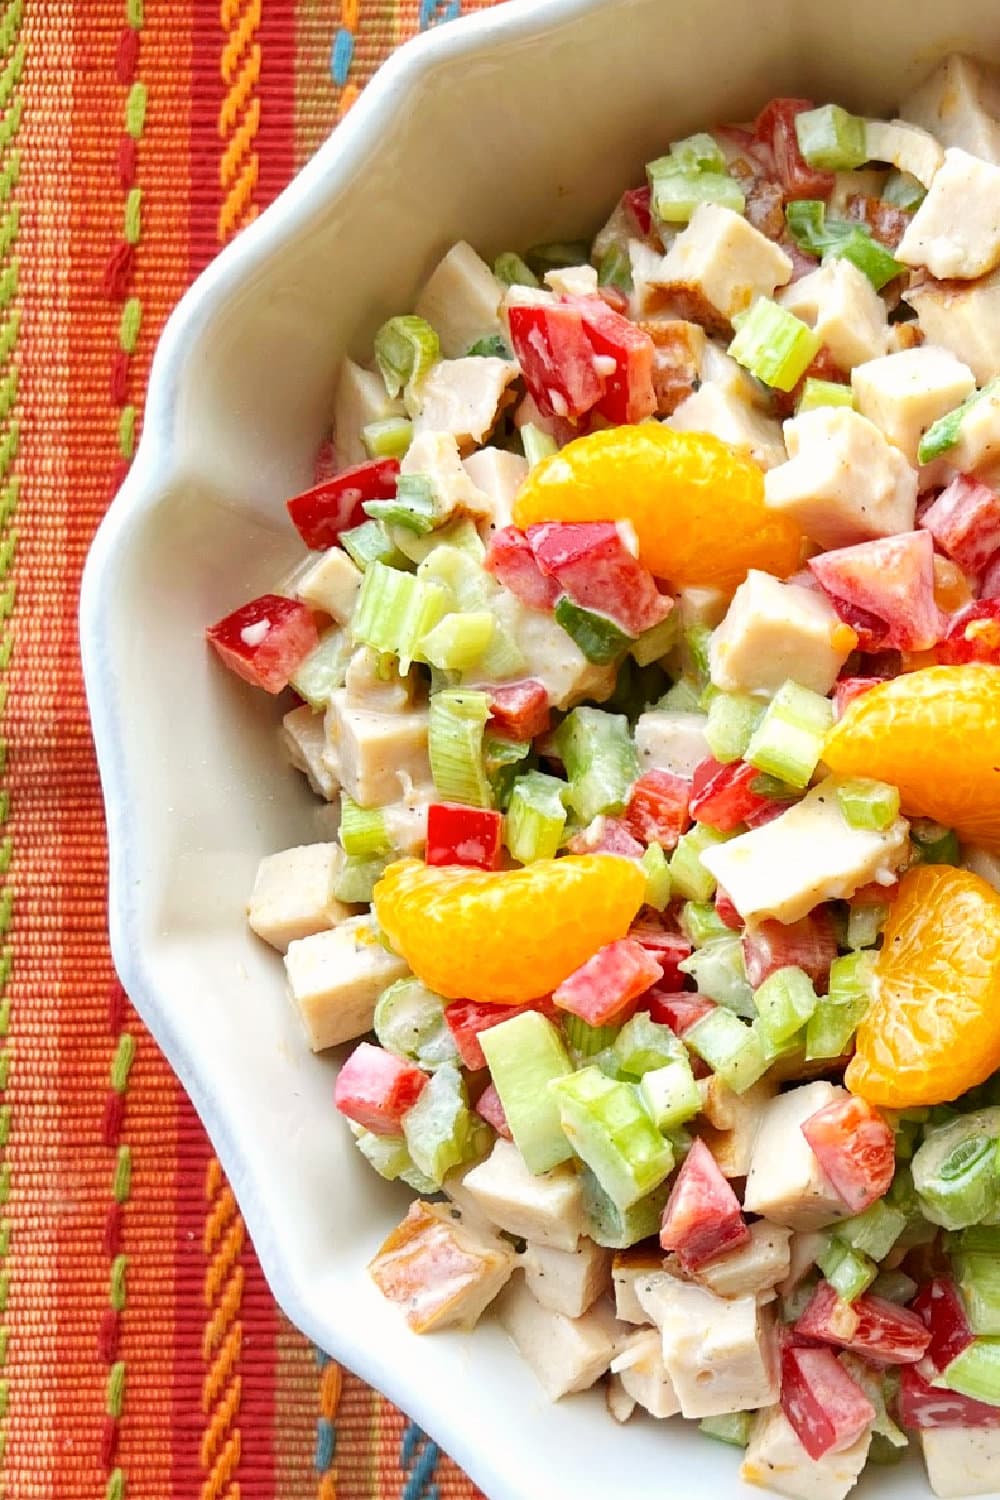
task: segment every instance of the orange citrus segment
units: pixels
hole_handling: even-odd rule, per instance
[[[645,879],[639,865],[613,855],[585,855],[538,861],[524,868],[493,873],[450,867],[429,867],[413,859],[391,864],[375,887],[373,905],[379,922],[389,940],[421,981],[446,998],[517,1005],[549,994],[600,947],[625,935],[645,896]]]
[[[641,561],[657,576],[676,586],[705,585],[733,591],[751,567],[785,577],[799,566],[803,536],[791,520],[766,508],[761,470],[712,435],[676,431],[654,423],[604,430],[579,438],[531,469],[515,500],[513,521],[521,528],[544,521],[631,521],[638,535]]]
[[[823,760],[834,774],[878,778],[899,788],[905,814],[929,817],[957,830],[962,839],[1000,849],[1000,668],[975,662],[967,665],[926,667],[881,684],[855,699],[832,729],[824,747]]]
[[[916,866],[904,876],[885,929],[884,944],[875,965],[875,1001],[857,1032],[856,1054],[844,1075],[849,1090],[874,1104],[894,1109],[944,1103],[984,1081],[1000,1067],[1000,895],[979,876],[951,866]]]

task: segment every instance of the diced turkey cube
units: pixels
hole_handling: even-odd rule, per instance
[[[970,406],[959,424],[958,441],[946,454],[949,464],[961,473],[971,473],[993,467],[1000,458],[1000,390],[982,396]]]
[[[857,196],[876,198],[882,197],[887,174],[884,169],[867,167],[859,169],[836,172],[833,190],[827,202],[827,216],[832,219],[843,219],[849,217],[850,199]]]
[[[694,1275],[701,1285],[720,1296],[727,1297],[750,1295],[757,1296],[774,1288],[788,1274],[790,1259],[789,1251],[790,1229],[761,1220],[750,1225],[750,1242],[723,1255],[701,1267]]]
[[[772,409],[772,396],[770,390],[729,355],[724,345],[708,339],[703,345],[699,372],[702,382],[710,382],[722,388],[725,392],[766,413]]]
[[[774,820],[702,853],[702,861],[729,896],[742,918],[752,925],[769,916],[787,924],[798,920],[823,901],[850,897],[860,887],[874,881],[886,884],[908,853],[908,823],[899,817],[883,831],[853,828],[843,815],[832,780],[825,780]]]
[[[664,1364],[662,1337],[656,1329],[648,1329],[632,1335],[623,1350],[612,1362],[612,1371],[620,1377],[625,1392],[654,1417],[661,1419],[679,1414],[680,1406],[673,1384]]]
[[[942,1500],[963,1500],[967,1497],[995,1494],[1000,1488],[1000,1428],[956,1427],[924,1428],[918,1433],[931,1489]]]
[[[413,704],[414,682],[412,675],[402,676],[394,663],[387,667],[384,658],[371,647],[364,645],[357,648],[352,654],[345,673],[344,689],[348,706],[386,714],[401,714]]]
[[[875,425],[848,407],[820,407],[784,422],[784,434],[789,461],[765,474],[765,500],[771,508],[791,516],[813,540],[826,550],[914,529],[918,475],[899,450],[892,446]]]
[[[756,1135],[766,1106],[775,1093],[777,1085],[768,1075],[738,1095],[715,1074],[699,1083],[703,1099],[701,1114],[708,1123],[699,1125],[698,1133],[710,1150],[724,1176],[728,1178],[744,1177],[747,1172]]]
[[[388,397],[381,375],[364,369],[345,357],[339,372],[333,407],[334,441],[339,467],[348,467],[367,461],[370,456],[361,438],[362,428],[376,421],[405,413],[402,401]]]
[[[643,240],[633,238],[628,241],[628,251],[633,288],[630,301],[630,309],[634,317],[638,319],[662,312],[665,300],[661,287],[665,257]]]
[[[807,1231],[822,1228],[849,1216],[850,1211],[827,1177],[801,1130],[801,1125],[820,1109],[850,1097],[844,1088],[822,1080],[795,1088],[771,1101],[765,1110],[753,1149],[744,1198],[744,1209],[788,1228]]]
[[[404,961],[381,945],[368,915],[347,918],[334,928],[291,942],[284,959],[290,996],[300,1015],[312,1050],[319,1051],[359,1037],[371,1030],[376,1002],[385,988],[409,972]]]
[[[762,571],[752,570],[737,589],[724,620],[713,633],[709,653],[711,682],[719,689],[770,696],[789,679],[824,695],[831,689],[857,638],[845,627],[827,600],[816,592],[801,585],[782,582]]]
[[[806,1452],[780,1405],[758,1412],[753,1425],[750,1439],[740,1471],[740,1477],[746,1483],[798,1500],[844,1500],[857,1483],[866,1462],[871,1441],[871,1431],[866,1432],[849,1447],[839,1452],[827,1452],[820,1460],[812,1460]]]
[[[887,348],[888,330],[886,306],[866,275],[847,259],[838,257],[798,280],[780,294],[778,300],[782,306],[813,329],[841,369],[849,371],[856,365],[884,354]]]
[[[455,435],[449,431],[422,430],[416,433],[400,464],[400,473],[404,475],[415,474],[425,476],[430,480],[438,501],[446,511],[464,512],[478,519],[488,519],[492,513],[488,497],[480,490],[464,467]]]
[[[339,780],[334,768],[326,760],[325,753],[327,746],[323,716],[306,704],[285,713],[282,722],[282,738],[290,763],[306,775],[311,787],[319,795],[331,801],[339,792]]]
[[[984,384],[1000,371],[1000,271],[968,284],[929,280],[905,290],[904,298],[918,314],[919,324],[928,342],[947,348],[970,367],[980,384]]]
[[[559,1250],[574,1251],[584,1228],[582,1191],[578,1174],[566,1163],[536,1176],[530,1173],[516,1145],[498,1138],[489,1157],[465,1176],[462,1186],[485,1216],[508,1233]]]
[[[867,153],[869,160],[889,163],[918,180],[924,188],[929,188],[940,170],[945,158],[943,147],[933,133],[916,124],[901,120],[867,120],[865,124]]]
[[[614,664],[599,666],[589,662],[572,639],[548,612],[523,606],[513,595],[505,590],[492,604],[493,611],[512,636],[526,663],[517,675],[539,679],[543,683],[553,706],[558,709],[568,708],[586,698],[600,703],[613,692],[616,679]]]
[[[340,624],[346,624],[351,618],[362,582],[362,573],[342,548],[336,545],[321,555],[297,581],[296,590],[298,598],[311,607],[324,611]]]
[[[628,1422],[634,1413],[637,1405],[635,1400],[625,1389],[620,1376],[611,1373],[607,1378],[605,1389],[605,1399],[608,1412],[613,1419],[620,1424]]]
[[[448,1205],[418,1201],[411,1204],[406,1218],[387,1238],[367,1268],[383,1295],[404,1308],[407,1322],[415,1332],[425,1333],[448,1327],[470,1329],[508,1281],[516,1264],[513,1250],[501,1240],[477,1232]]]
[[[758,296],[772,297],[776,289],[791,280],[792,260],[782,249],[750,225],[743,216],[717,204],[701,204],[695,211],[687,227],[680,233],[655,273],[656,283],[665,293],[690,292],[705,300],[724,322],[731,322],[734,315],[747,309]]]
[[[564,1250],[528,1241],[521,1259],[527,1286],[540,1304],[569,1318],[579,1318],[602,1296],[609,1290],[611,1282],[611,1251],[598,1246],[588,1238],[582,1238],[576,1250]]]
[[[852,385],[857,411],[880,429],[887,439],[904,454],[911,465],[917,466],[917,450],[921,438],[933,422],[962,403],[975,388],[975,377],[969,367],[948,350],[932,344],[926,345],[874,359],[859,365],[852,371]]]
[[[545,273],[544,280],[547,287],[560,296],[569,297],[598,295],[598,272],[591,264],[582,264],[574,266],[555,268]]]
[[[946,147],[956,146],[995,164],[1000,164],[1000,79],[995,71],[962,54],[951,54],[904,100],[900,113],[905,120],[912,121],[930,132]]]
[[[695,768],[711,755],[705,735],[706,717],[701,714],[670,710],[654,709],[640,714],[635,727],[635,743],[641,771],[663,770],[688,779],[692,778]]]
[[[467,242],[459,241],[448,251],[427,280],[415,304],[415,313],[426,320],[437,332],[442,352],[446,359],[460,358],[478,339],[502,332],[499,311],[505,289],[488,266]]]
[[[405,786],[399,801],[386,805],[381,809],[387,836],[394,850],[402,854],[415,855],[423,850],[427,841],[428,810],[431,804],[439,800],[437,792],[432,783]]]
[[[606,1303],[599,1302],[580,1318],[572,1319],[541,1306],[520,1277],[514,1277],[497,1303],[498,1319],[552,1401],[592,1386],[608,1368],[615,1354],[620,1332],[619,1326]]]
[[[253,931],[284,954],[290,943],[334,927],[353,913],[333,896],[333,887],[343,866],[344,852],[337,843],[317,843],[293,848],[267,856],[260,863],[248,905],[248,922]]]
[[[384,712],[356,707],[349,702],[346,688],[333,693],[327,717],[327,734],[338,765],[341,783],[350,797],[362,807],[380,806],[396,800],[405,786],[404,776],[412,783],[428,783],[432,780],[428,755],[428,713],[426,709],[411,709],[400,712]]]
[[[906,265],[926,267],[937,279],[975,280],[993,270],[1000,260],[1000,167],[953,146],[946,151],[944,161],[894,253]]]
[[[664,1255],[657,1249],[640,1244],[614,1253],[612,1265],[612,1275],[617,1315],[622,1322],[636,1324],[646,1324],[650,1322],[649,1316],[638,1300],[636,1289],[637,1283],[648,1281],[650,1277],[663,1274]]]
[[[490,506],[490,515],[486,524],[489,531],[500,530],[512,524],[514,499],[528,472],[528,463],[521,455],[488,446],[476,451],[463,460],[463,467],[477,489],[486,496]]]
[[[771,1405],[777,1400],[780,1382],[777,1330],[771,1309],[760,1307],[753,1295],[726,1300],[698,1286],[667,1277],[637,1283],[638,1299],[661,1332],[664,1364],[674,1388],[682,1414],[689,1418],[700,1418]]]
[[[414,421],[414,437],[427,433],[451,433],[462,451],[483,442],[495,424],[506,390],[519,375],[518,363],[500,358],[475,356],[437,362],[430,370],[422,383],[419,394],[420,410]]]
[[[751,459],[763,469],[769,469],[785,460],[786,455],[779,423],[743,401],[737,396],[710,382],[704,382],[699,389],[679,404],[667,420],[666,425],[676,430],[710,433]]]

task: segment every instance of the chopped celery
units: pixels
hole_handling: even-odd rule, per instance
[[[625,1249],[658,1233],[663,1211],[669,1192],[669,1185],[665,1181],[647,1195],[625,1209],[620,1209],[605,1191],[592,1171],[585,1166],[580,1173],[587,1235],[603,1248]]]
[[[492,635],[476,669],[477,676],[481,679],[497,682],[506,680],[516,676],[524,671],[527,665],[524,656],[516,642],[504,625],[495,619]]]
[[[371,901],[375,885],[385,871],[388,861],[386,857],[359,858],[355,856],[347,856],[340,874],[335,884],[333,893],[337,899],[347,904],[367,903]]]
[[[760,296],[747,313],[738,315],[733,321],[737,331],[728,349],[729,355],[767,385],[786,392],[792,390],[821,348],[821,340],[806,324],[776,303]]]
[[[682,931],[695,948],[701,948],[717,939],[724,939],[733,937],[732,931],[720,917],[713,903],[687,900],[679,913],[679,923]]]
[[[709,132],[698,132],[670,144],[669,155],[656,159],[646,165],[647,176],[668,175],[672,172],[723,171],[726,166],[725,156],[716,139]]]
[[[469,690],[443,690],[432,695],[429,708],[429,758],[435,789],[441,799],[482,807],[491,806],[491,795],[483,761],[484,727],[491,711],[488,693]]]
[[[525,259],[533,271],[540,276],[548,271],[589,264],[590,248],[586,241],[573,242],[547,242],[534,245],[525,251]]]
[[[684,653],[698,682],[702,686],[708,682],[710,671],[710,649],[712,630],[709,626],[701,622],[696,622],[684,629],[683,636]]]
[[[483,763],[495,807],[503,811],[507,810],[517,778],[525,769],[525,763],[532,758],[533,748],[531,741],[515,741],[486,731],[483,741]]]
[[[408,396],[415,391],[431,368],[440,358],[440,344],[434,329],[422,318],[412,314],[390,318],[377,332],[374,339],[375,359],[390,397],[397,397],[404,389]]]
[[[884,201],[910,212],[915,211],[926,196],[926,188],[914,177],[908,173],[894,169],[890,174],[882,190],[881,196]]]
[[[535,424],[526,423],[519,430],[524,456],[530,468],[558,451],[558,447],[554,439]]]
[[[962,1115],[926,1131],[923,1143],[914,1155],[912,1166],[913,1180],[922,1213],[927,1219],[948,1229],[959,1229],[980,1223],[992,1216],[1000,1204],[1000,1179],[996,1166],[997,1141],[1000,1136],[1000,1107]]]
[[[759,770],[778,777],[790,786],[800,789],[807,786],[819,762],[824,742],[833,721],[833,710],[829,700],[789,680],[779,690],[768,706],[746,749],[745,759]]]
[[[697,712],[699,708],[700,691],[698,685],[682,675],[663,696],[656,707],[677,712]]]
[[[950,1233],[947,1237],[949,1247],[970,1254],[985,1253],[995,1256],[1000,1255],[1000,1225],[991,1223],[980,1225],[970,1226],[960,1231]]]
[[[768,976],[754,993],[753,998],[759,1020],[758,1029],[768,1049],[779,1049],[795,1035],[811,1019],[818,1002],[816,992],[808,975],[798,966],[784,966]]]
[[[845,936],[846,946],[854,951],[874,947],[888,916],[890,906],[881,904],[857,903],[850,906]]]
[[[361,432],[362,441],[370,459],[402,458],[408,449],[412,439],[412,423],[406,418],[395,416],[375,421],[365,426]]]
[[[701,862],[701,854],[707,849],[727,841],[730,835],[711,828],[705,824],[697,824],[681,836],[670,858],[669,867],[674,895],[700,902],[708,902],[713,896],[716,885],[715,879]]]
[[[816,1273],[811,1272],[793,1289],[780,1297],[781,1320],[786,1326],[797,1322],[814,1294],[820,1278]]]
[[[854,403],[853,392],[850,386],[838,382],[809,377],[805,380],[796,409],[796,415],[816,408],[826,406],[840,406],[853,407]]]
[[[324,632],[317,645],[301,662],[290,680],[292,688],[315,709],[326,709],[333,693],[344,685],[352,648],[350,639],[345,631],[335,627]]]
[[[859,167],[868,160],[865,120],[852,114],[835,104],[827,104],[801,113],[795,116],[795,127],[800,153],[811,166],[830,171],[847,171]]]
[[[422,474],[407,474],[398,476],[397,493],[393,499],[365,501],[362,508],[370,518],[382,521],[385,526],[398,527],[422,536],[432,532],[446,519],[448,513],[441,503],[430,478]]]
[[[901,1305],[907,1305],[918,1292],[918,1283],[904,1272],[897,1270],[881,1271],[871,1287],[872,1294]]]
[[[566,801],[582,822],[588,823],[600,814],[617,814],[624,810],[631,787],[640,774],[637,755],[625,716],[610,714],[596,708],[578,707],[568,714],[553,736],[554,747],[566,770],[569,780]]]
[[[910,826],[910,835],[916,863],[957,865],[962,857],[959,841],[954,831],[930,819],[914,818]]]
[[[421,657],[433,665],[445,670],[466,671],[480,661],[491,640],[495,625],[495,618],[488,610],[471,612],[458,612],[447,615],[423,637],[419,648]]]
[[[746,1448],[749,1442],[753,1412],[741,1411],[702,1419],[699,1423],[699,1430],[708,1437],[735,1447]]]
[[[625,294],[631,293],[633,284],[630,258],[626,249],[616,244],[610,246],[601,259],[598,269],[598,285],[613,286]]]
[[[437,545],[420,561],[416,576],[422,581],[434,583],[448,591],[454,600],[455,606],[459,611],[477,611],[485,605],[492,595],[492,581],[481,566],[485,553],[474,527],[472,531],[478,550],[464,532],[450,528],[439,534]],[[466,518],[464,524],[472,525]]]
[[[753,735],[765,712],[765,704],[745,694],[719,692],[713,698],[708,708],[705,736],[713,757],[723,765],[742,759]]]
[[[824,1275],[844,1301],[853,1302],[871,1285],[878,1273],[878,1266],[866,1255],[854,1250],[836,1238],[831,1238],[827,1247],[818,1258],[818,1264]]]
[[[539,279],[520,256],[516,252],[508,251],[496,256],[493,267],[494,275],[506,286],[520,285],[536,288],[540,286]]]
[[[759,1036],[743,1021],[723,1006],[718,1007],[687,1028],[683,1040],[735,1093],[742,1093],[762,1076],[768,1064]]]
[[[445,613],[449,602],[447,592],[437,585],[421,581],[411,574],[374,562],[365,571],[350,629],[356,641],[372,646],[375,650],[398,656],[402,673],[407,672],[424,636]]]
[[[753,992],[747,980],[741,938],[727,929],[726,933],[698,949],[678,965],[681,971],[695,980],[698,991],[739,1016],[752,1020],[755,1015]]]
[[[995,1406],[1000,1406],[1000,1338],[978,1338],[958,1355],[937,1378],[938,1383],[965,1396]]]
[[[549,1093],[548,1083],[571,1074],[572,1067],[556,1027],[537,1011],[528,1011],[481,1032],[480,1041],[513,1138],[531,1172],[539,1174],[572,1157],[573,1151],[562,1130],[557,1102]]]
[[[672,882],[668,860],[661,846],[657,843],[650,843],[640,861],[646,878],[645,903],[658,911],[663,911],[670,902],[672,891]]]
[[[718,204],[740,214],[744,212],[746,200],[739,183],[725,171],[674,171],[651,177],[651,207],[657,219],[666,224],[687,224],[698,205],[706,204]]]
[[[835,1237],[857,1252],[867,1255],[874,1261],[881,1261],[887,1256],[907,1225],[906,1215],[882,1199],[878,1199],[862,1212],[838,1224],[834,1231]]]
[[[661,1067],[652,1069],[642,1074],[638,1084],[640,1094],[647,1110],[659,1130],[668,1131],[682,1125],[701,1110],[701,1096],[686,1053]]]
[[[412,1060],[422,1067],[433,1070],[448,1063],[457,1063],[457,1050],[453,1036],[444,1018],[444,1000],[414,977],[397,980],[385,990],[377,1001],[374,1014],[373,1028],[381,1045],[398,1056]]]
[[[471,1159],[480,1140],[478,1117],[470,1111],[464,1078],[455,1066],[446,1063],[432,1074],[416,1102],[403,1117],[404,1136],[415,1166],[439,1187],[449,1170],[464,1161]]]
[[[953,1265],[956,1279],[961,1292],[970,1328],[977,1335],[1000,1335],[1000,1260],[994,1252],[963,1252],[953,1257]]]
[[[405,568],[408,560],[391,539],[382,523],[374,520],[368,520],[357,527],[341,533],[340,544],[359,568],[364,571],[377,562],[393,568]]]
[[[601,1070],[608,1077],[614,1080],[619,1080],[626,1077],[621,1068],[618,1057],[611,1046],[606,1046],[591,1054],[587,1060]],[[581,1053],[578,1058],[578,1066],[583,1057]]]
[[[598,1068],[590,1066],[551,1082],[548,1090],[556,1102],[563,1131],[578,1156],[587,1164],[618,1209],[627,1209],[657,1187],[673,1169],[673,1152],[646,1112],[632,1084],[608,1079]]]
[[[626,652],[633,640],[609,617],[583,608],[572,601],[568,595],[562,595],[555,605],[554,618],[575,643],[589,662],[605,666]]]
[[[831,965],[827,994],[819,999],[806,1027],[806,1059],[811,1060],[840,1057],[847,1051],[857,1026],[867,1013],[872,999],[874,954],[868,951],[836,957]]]
[[[510,360],[512,356],[510,349],[502,337],[498,334],[491,334],[476,340],[466,351],[466,357],[489,357]]]
[[[364,859],[387,854],[393,849],[392,841],[387,831],[383,811],[379,808],[363,808],[351,799],[347,792],[342,789],[339,834],[339,840],[346,854]]]
[[[554,777],[538,771],[530,771],[515,782],[508,807],[505,825],[505,841],[512,856],[522,864],[528,864],[536,860],[554,858],[559,847],[566,821],[566,810],[563,798],[568,785]]]
[[[640,667],[646,667],[661,661],[676,644],[678,629],[677,611],[672,611],[661,622],[645,631],[633,641],[630,651],[632,657]]]
[[[919,463],[925,464],[942,455],[957,444],[962,423],[971,408],[987,397],[994,397],[1000,390],[1000,378],[995,378],[982,388],[973,392],[960,405],[936,420],[926,431],[920,441],[918,449]]]
[[[856,224],[823,254],[823,264],[838,258],[849,260],[866,276],[876,290],[880,290],[889,282],[906,271],[906,267],[893,256],[889,250],[872,236],[865,226]]]
[[[437,1184],[414,1165],[404,1137],[390,1136],[381,1136],[360,1128],[351,1127],[357,1147],[378,1174],[389,1181],[402,1180],[420,1194],[430,1194],[437,1191]]]
[[[612,1047],[619,1033],[618,1025],[592,1026],[581,1017],[567,1012],[562,1017],[562,1029],[567,1042],[573,1053],[579,1058],[595,1059],[597,1054]]]
[[[638,1012],[619,1030],[613,1049],[625,1074],[637,1079],[647,1072],[662,1067],[678,1059],[688,1060],[682,1043],[667,1025],[653,1021],[647,1012]]]

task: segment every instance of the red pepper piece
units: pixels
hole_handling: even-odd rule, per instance
[[[890,1127],[879,1112],[866,1101],[855,1097],[835,1100],[807,1119],[801,1126],[802,1132],[828,1178],[837,1192],[853,1213],[860,1213],[885,1194],[891,1184],[895,1165],[894,1135]]]
[[[524,302],[508,307],[508,324],[514,353],[520,365],[527,388],[543,415],[576,418],[583,415],[597,405],[604,393],[606,383],[594,364],[594,351],[579,310],[563,303]]]
[[[663,1214],[659,1238],[662,1249],[675,1252],[683,1270],[694,1271],[723,1254],[749,1242],[750,1234],[737,1198],[704,1141],[697,1139],[688,1153],[674,1183]]]
[[[501,1101],[494,1085],[490,1083],[479,1097],[475,1106],[476,1111],[496,1132],[499,1136],[508,1141],[513,1139]]]
[[[690,812],[695,821],[706,824],[721,831],[732,831],[756,812],[775,806],[773,801],[753,791],[753,784],[760,774],[755,768],[741,761],[724,765],[709,757],[695,768],[690,801]]]
[[[592,1026],[600,1026],[622,1017],[635,1000],[662,978],[662,967],[644,947],[632,938],[618,939],[603,947],[568,977],[554,992],[553,999],[557,1007],[580,1017]]]
[[[609,522],[550,523],[529,526],[526,535],[540,569],[578,606],[612,619],[632,639],[663,620],[673,608],[672,597],[660,593],[652,576],[629,551],[616,524]]]
[[[929,532],[939,547],[967,574],[977,575],[985,569],[1000,549],[1000,495],[986,484],[968,475],[960,474],[943,490],[921,514],[919,524]]]
[[[658,989],[668,992],[682,989],[685,979],[678,966],[682,961],[690,956],[693,950],[691,943],[681,933],[668,930],[651,918],[645,917],[632,926],[629,935],[653,955],[663,968],[663,977]]]
[[[717,1008],[714,1002],[702,995],[688,992],[665,993],[654,989],[649,998],[648,1009],[652,1020],[668,1025],[679,1038],[690,1027]]]
[[[274,694],[281,692],[304,659],[318,645],[318,635],[312,612],[299,602],[276,594],[265,594],[247,603],[206,630],[206,637],[227,666],[243,679]]]
[[[755,120],[754,133],[757,140],[771,151],[777,175],[787,199],[829,198],[835,184],[835,173],[811,167],[805,160],[800,151],[795,125],[795,116],[815,107],[808,99],[774,98],[766,105]]]
[[[626,823],[634,836],[644,844],[657,843],[665,849],[672,850],[690,823],[689,804],[691,784],[688,780],[666,771],[655,769],[642,775],[634,784],[625,816]]]
[[[428,865],[458,864],[488,870],[495,870],[499,862],[503,822],[502,814],[497,811],[447,803],[433,803],[428,809],[428,822],[425,860]]]
[[[743,937],[743,950],[747,979],[754,990],[773,973],[784,967],[795,966],[805,971],[816,986],[825,989],[831,963],[837,955],[837,942],[829,912],[822,906],[791,925],[765,919],[753,932],[746,932]]]
[[[909,1365],[900,1370],[900,1387],[898,1401],[898,1414],[900,1422],[906,1427],[919,1430],[940,1427],[1000,1427],[1000,1407],[990,1405],[947,1389],[935,1387],[913,1366]]]
[[[528,741],[548,732],[551,725],[551,711],[548,693],[543,683],[535,678],[506,683],[490,688],[490,726],[501,734],[517,741]]]
[[[804,1348],[786,1344],[782,1351],[781,1407],[811,1460],[819,1460],[827,1452],[850,1447],[875,1420],[875,1408],[864,1392],[841,1365],[831,1350]]]
[[[525,605],[540,610],[552,610],[562,591],[555,579],[545,574],[541,569],[526,535],[511,525],[496,532],[491,538],[483,566]]]
[[[809,566],[839,616],[857,632],[862,651],[892,650],[921,651],[931,648],[942,636],[945,621],[934,599],[934,548],[930,532],[918,530],[827,552],[810,560]]]
[[[372,460],[346,469],[288,501],[287,506],[290,517],[309,549],[324,550],[338,543],[341,533],[363,523],[367,519],[362,507],[366,501],[393,499],[400,470],[398,460],[390,458]]]
[[[599,297],[571,299],[570,304],[580,311],[585,332],[598,360],[613,360],[615,369],[605,375],[606,386],[604,393],[595,405],[595,410],[615,424],[639,423],[656,411],[656,398],[652,380],[654,347],[651,337],[635,324],[612,309]]]
[[[867,677],[848,677],[838,680],[834,689],[833,699],[835,719],[839,720],[854,699],[864,694],[879,683],[889,679],[882,676],[871,676]]]
[[[626,211],[633,221],[640,235],[644,237],[650,233],[651,225],[651,190],[648,184],[644,186],[628,190],[622,196],[622,203]]]
[[[818,1340],[848,1349],[877,1365],[918,1363],[927,1351],[931,1336],[918,1314],[867,1292],[850,1304],[843,1302],[830,1282],[822,1281],[794,1327],[795,1336]]]
[[[937,659],[944,664],[960,664],[972,662],[1000,665],[1000,599],[990,598],[971,603],[955,614],[944,639],[937,648]]]
[[[403,1117],[416,1102],[428,1081],[427,1075],[414,1065],[377,1046],[362,1041],[341,1067],[335,1084],[334,1101],[337,1109],[354,1122],[379,1135],[394,1135],[400,1132]]]

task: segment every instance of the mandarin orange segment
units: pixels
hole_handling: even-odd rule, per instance
[[[549,994],[601,946],[625,935],[645,896],[645,878],[638,864],[618,857],[598,854],[538,861],[524,868],[493,873],[453,867],[429,867],[413,859],[392,864],[375,887],[373,904],[379,923],[393,946],[428,987],[448,998],[517,1005]]]
[[[1000,667],[978,664],[923,668],[878,685],[854,700],[831,731],[823,750],[823,761],[836,775],[874,777],[899,787],[904,814],[927,817],[954,828],[964,840],[1000,849]]]
[[[712,435],[674,431],[655,422],[600,431],[575,440],[531,469],[514,502],[514,521],[521,529],[542,521],[631,521],[639,538],[640,560],[658,577],[677,587],[704,585],[734,591],[751,567],[785,577],[799,566],[803,537],[793,521],[766,508],[761,470]]]
[[[875,965],[875,995],[872,1007],[857,1031],[856,1053],[844,1077],[849,1090],[874,1104],[895,1109],[948,1102],[1000,1069],[1000,895],[979,876],[951,866],[914,867],[904,876],[885,929],[884,944]]]

